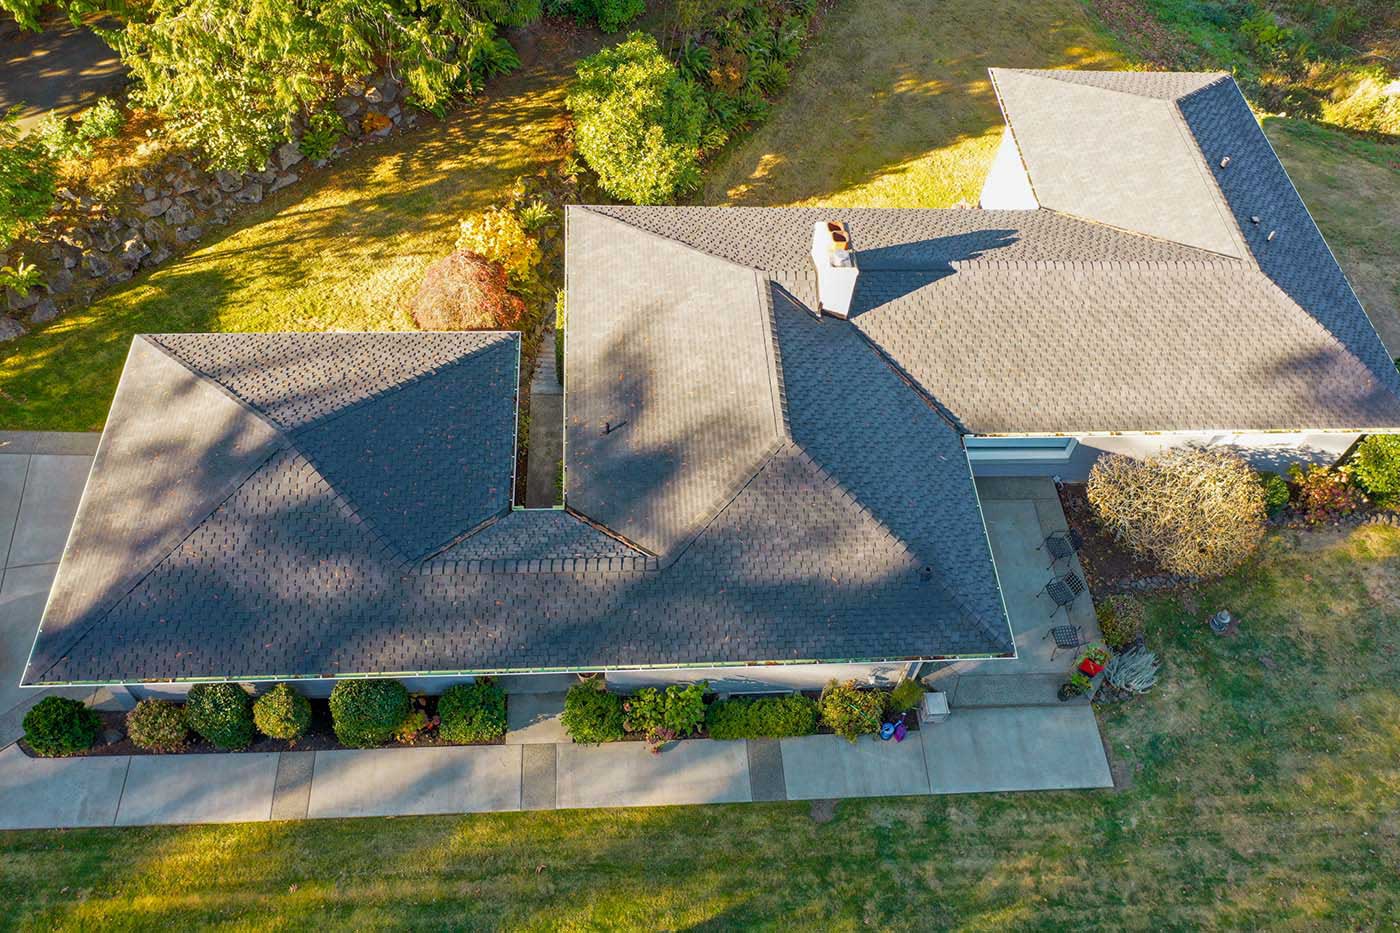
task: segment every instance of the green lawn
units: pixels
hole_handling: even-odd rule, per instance
[[[171,331],[400,330],[414,327],[403,307],[430,262],[451,250],[462,215],[500,201],[518,177],[542,171],[553,150],[549,139],[559,129],[564,87],[576,60],[598,41],[589,33],[539,30],[534,64],[495,83],[482,101],[439,122],[425,116],[417,129],[379,145],[355,151],[336,166],[242,214],[228,230],[213,229],[209,244],[113,291],[87,309],[69,313],[48,327],[7,347],[0,356],[0,426],[6,429],[93,430],[101,428],[133,333]]]
[[[840,206],[945,207],[964,201],[974,206],[1004,125],[986,70],[990,66],[1120,68],[1128,64],[1076,0],[981,0],[953,3],[930,0],[838,0],[771,119],[711,169],[702,202],[763,205],[824,204]]]
[[[1373,526],[1350,534],[1270,538],[1263,558],[1243,573],[1203,592],[1189,616],[1174,599],[1153,606],[1148,638],[1167,660],[1163,683],[1143,700],[1101,711],[1117,771],[1132,783],[1121,791],[847,801],[829,823],[814,822],[805,804],[649,809],[232,826],[0,834],[0,890],[10,921],[23,929],[124,929],[215,925],[248,930],[325,928],[694,929],[1006,929],[1379,928],[1400,912],[1400,530]],[[1224,605],[1244,620],[1237,638],[1216,639],[1202,623],[1206,614]]]

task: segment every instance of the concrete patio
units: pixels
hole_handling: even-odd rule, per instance
[[[1046,536],[1068,527],[1053,481],[1047,477],[986,477],[977,479],[977,487],[1017,651],[1017,658],[954,662],[943,665],[924,678],[925,683],[948,692],[950,707],[984,707],[1058,704],[1055,693],[1076,659],[1075,651],[1056,650],[1049,634],[1053,625],[1076,625],[1091,643],[1101,637],[1089,594],[1085,591],[1069,608],[1057,611],[1048,596],[1038,596],[1052,576],[1071,570],[1084,574],[1076,558],[1060,562],[1051,570],[1049,554],[1041,548]]]

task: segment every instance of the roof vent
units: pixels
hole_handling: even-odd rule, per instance
[[[849,233],[844,223],[837,221],[818,221],[813,224],[811,255],[818,276],[819,309],[842,319],[848,318],[856,282],[859,272]]]
[[[1257,216],[1251,216],[1250,220],[1254,224],[1258,225],[1261,221],[1260,217],[1256,215]]]
[[[1271,230],[1268,234],[1266,239],[1270,242],[1274,240],[1277,235],[1277,230]]]
[[[1224,156],[1220,161],[1219,166],[1223,169],[1228,167],[1231,161],[1231,156]]]

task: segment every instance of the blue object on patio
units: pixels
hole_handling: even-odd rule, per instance
[[[1075,572],[1071,571],[1051,579],[1037,596],[1048,594],[1055,603],[1055,608],[1051,614],[1051,619],[1062,608],[1066,608],[1071,605],[1085,589],[1084,581]]]
[[[882,725],[879,734],[881,739],[887,741],[893,737],[895,733],[895,724],[886,722]]]

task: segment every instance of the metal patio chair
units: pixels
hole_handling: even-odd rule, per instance
[[[1052,559],[1047,569],[1052,569],[1059,561],[1069,559],[1078,553],[1084,545],[1084,541],[1081,535],[1073,529],[1055,532],[1046,537],[1041,547],[1036,550],[1046,550]]]
[[[1051,619],[1061,608],[1065,608],[1068,616],[1068,607],[1072,605],[1081,593],[1085,592],[1085,583],[1075,572],[1071,571],[1051,579],[1037,596],[1037,600],[1042,595],[1049,595],[1056,607],[1051,614]]]
[[[1076,650],[1089,644],[1081,627],[1070,625],[1060,625],[1051,628],[1043,638],[1053,638],[1054,642],[1051,658],[1052,662],[1060,649]]]

